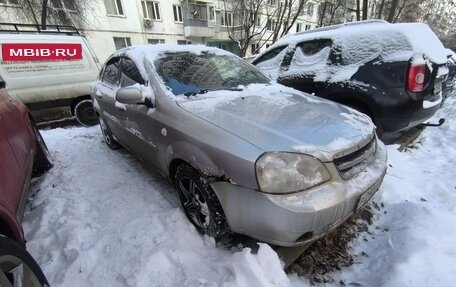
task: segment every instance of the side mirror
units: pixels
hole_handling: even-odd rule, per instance
[[[145,102],[141,90],[136,87],[126,87],[124,88],[120,88],[117,92],[115,97],[118,102],[125,104],[130,104],[134,105],[139,104],[144,104]]]

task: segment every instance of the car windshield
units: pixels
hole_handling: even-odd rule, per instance
[[[255,68],[241,59],[234,56],[226,55],[218,55],[207,52],[203,52],[199,54],[188,52],[170,52],[163,55],[155,61],[155,65],[157,72],[164,82],[167,87],[176,95],[184,94],[188,96],[205,93],[214,90],[239,90],[240,86],[244,86],[255,83],[269,83],[270,81],[267,77]]]

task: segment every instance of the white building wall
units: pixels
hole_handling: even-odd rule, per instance
[[[159,3],[160,19],[156,20],[151,19],[152,24],[151,27],[145,27],[144,22],[145,16],[142,9],[141,0],[120,0],[122,5],[123,15],[108,15],[104,0],[92,0],[90,9],[84,15],[88,24],[82,29],[89,41],[100,61],[104,62],[116,49],[113,37],[128,38],[130,45],[147,44],[149,40],[159,40],[166,43],[172,44],[176,44],[180,41],[195,44],[206,44],[210,41],[227,42],[231,42],[225,28],[216,25],[215,32],[215,36],[211,38],[196,37],[186,38],[184,35],[184,23],[174,21],[173,5],[179,5],[183,6],[188,1],[194,0],[155,0],[153,1]],[[298,19],[295,25],[291,28],[290,33],[297,33],[296,29],[297,23],[301,23],[301,31],[305,30],[306,25],[312,29],[316,27],[318,23],[318,0],[310,0],[305,5],[303,13]],[[0,4],[0,21],[9,22],[34,23],[33,19],[23,19],[17,9],[25,9],[21,7],[14,7]],[[267,31],[261,39],[254,39],[251,44],[257,44],[262,45],[261,51],[265,50],[268,45],[273,43],[268,39],[271,33]],[[217,12],[225,9],[225,2],[219,0],[201,0],[200,3],[205,3],[209,6],[214,6]],[[313,13],[310,15],[307,11],[309,2],[314,2]],[[266,25],[266,15],[262,15],[262,25]],[[251,54],[251,49],[248,49],[246,57]],[[184,20],[186,16],[183,8],[182,15]],[[37,10],[37,16],[39,20],[40,14]]]

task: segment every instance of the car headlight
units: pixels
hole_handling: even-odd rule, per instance
[[[269,193],[291,193],[306,190],[330,180],[330,176],[328,171],[321,161],[312,156],[298,153],[286,152],[270,152],[262,155],[256,162],[256,175],[260,190]]]

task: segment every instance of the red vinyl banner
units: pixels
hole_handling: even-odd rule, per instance
[[[66,60],[82,60],[82,47],[80,43],[69,44],[53,43],[6,43],[2,45],[2,57],[3,61],[43,61]]]

